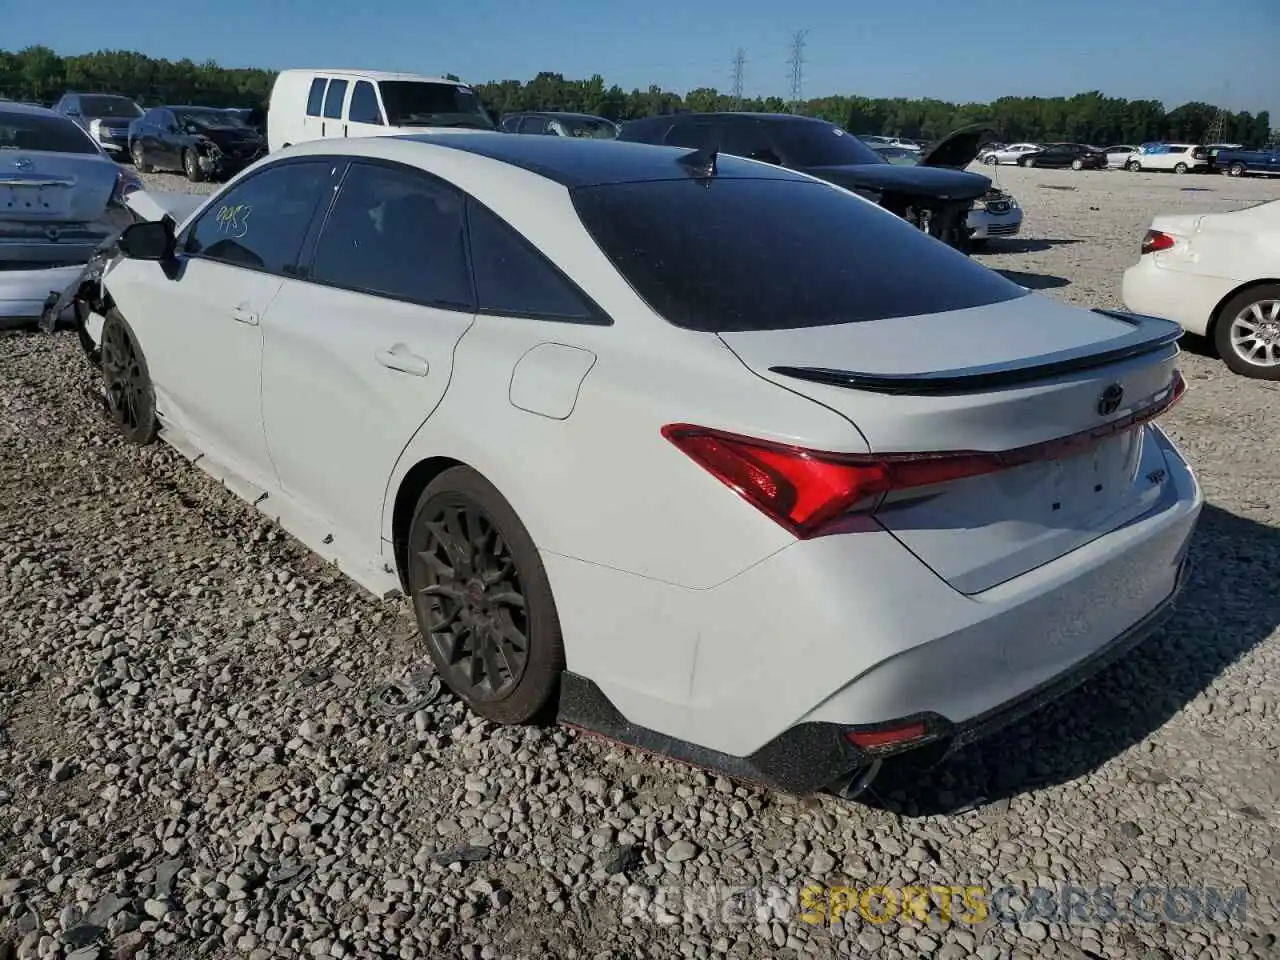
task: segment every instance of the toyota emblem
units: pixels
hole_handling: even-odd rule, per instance
[[[21,157],[14,161],[14,166],[19,170],[27,171],[31,169],[34,163],[29,158]]]
[[[1105,389],[1098,400],[1097,409],[1100,415],[1107,416],[1115,412],[1120,406],[1124,396],[1124,388],[1118,384],[1112,384]]]

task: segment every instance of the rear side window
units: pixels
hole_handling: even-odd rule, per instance
[[[548,130],[547,120],[542,117],[533,116],[524,118],[520,127],[520,133],[525,134],[546,134]]]
[[[325,98],[323,117],[330,119],[340,119],[342,115],[342,109],[348,84],[346,80],[335,79],[330,81]]]
[[[953,311],[1015,299],[1028,292],[878,207],[822,183],[774,179],[723,179],[704,181],[692,179],[577,187],[572,196],[581,220],[610,260],[650,307],[673,324],[688,329],[717,332],[799,328]]]
[[[478,203],[468,200],[468,229],[478,304],[480,311],[506,316],[594,323],[610,322],[577,287],[500,217]]]
[[[100,150],[81,128],[73,121],[61,116],[39,115],[28,113],[7,112],[0,110],[0,151],[11,149],[38,152],[52,152],[74,154],[99,154]]]
[[[417,171],[356,162],[350,167],[319,238],[309,279],[353,291],[447,309],[470,310],[474,307],[465,248],[465,198],[449,185]]]
[[[316,117],[320,117],[322,113],[327,78],[317,77],[312,80],[307,103],[307,115]]]
[[[348,116],[350,121],[381,125],[382,121],[376,93],[371,83],[367,81],[357,81],[353,90]]]

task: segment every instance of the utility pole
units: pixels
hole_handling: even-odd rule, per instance
[[[1230,84],[1228,80],[1220,92],[1218,108],[1214,118],[1206,134],[1206,142],[1210,144],[1222,142],[1225,135],[1225,123],[1228,110],[1226,105],[1230,98]]]
[[[732,92],[734,99],[734,110],[740,110],[742,105],[745,59],[745,52],[742,48],[738,48],[733,59],[733,73]]]
[[[803,83],[804,50],[808,30],[794,32],[792,39],[790,56],[788,61],[791,74],[791,112],[795,113],[801,100]]]

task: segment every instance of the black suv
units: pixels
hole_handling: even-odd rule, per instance
[[[72,119],[90,134],[93,138],[118,159],[127,159],[129,124],[141,116],[143,112],[136,102],[128,97],[112,94],[67,92],[55,103],[53,110]]]
[[[983,197],[991,187],[990,179],[963,170],[976,156],[979,142],[989,139],[990,129],[984,124],[960,129],[923,153],[918,165],[892,164],[857,137],[825,120],[792,115],[724,112],[675,114],[629,121],[621,126],[619,140],[714,150],[795,169],[859,193],[955,248],[969,250],[971,232],[966,221],[974,200]]]

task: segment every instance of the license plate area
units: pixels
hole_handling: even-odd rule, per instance
[[[66,184],[17,184],[0,182],[0,218],[56,218],[66,214],[70,190]]]
[[[1141,428],[1135,428],[1109,437],[1073,455],[1038,465],[1039,488],[1031,498],[1042,518],[1052,525],[1076,518],[1088,517],[1107,512],[1130,497],[1141,462],[1143,432]]]

